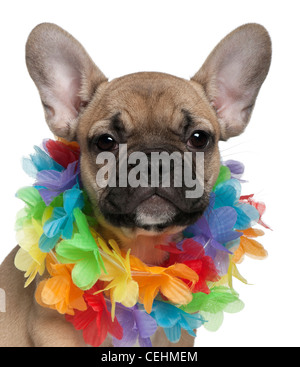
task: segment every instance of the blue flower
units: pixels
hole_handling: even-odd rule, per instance
[[[215,198],[214,209],[215,209],[227,206],[232,207],[236,211],[237,217],[234,229],[241,230],[246,229],[250,227],[259,220],[259,212],[251,205],[239,202],[241,194],[241,186],[240,182],[236,179],[231,179],[219,184],[215,189]]]
[[[63,207],[58,207],[53,209],[52,217],[43,225],[44,233],[41,237],[39,243],[39,248],[44,252],[48,252],[54,248],[61,236],[64,239],[72,239],[74,219],[73,211],[76,208],[82,209],[84,205],[84,200],[82,191],[76,186],[71,189],[64,192],[63,197]]]
[[[154,318],[158,326],[164,327],[164,331],[169,341],[173,343],[177,343],[181,337],[181,328],[185,329],[190,335],[195,337],[194,329],[196,329],[203,325],[205,321],[200,314],[189,314],[170,304],[163,302],[154,300],[152,311],[150,315]]]
[[[31,157],[27,158],[23,158],[22,165],[25,172],[31,177],[36,178],[38,172],[45,170],[52,170],[60,172],[64,170],[64,168],[59,164],[52,159],[47,153],[37,146],[34,146],[35,153],[29,156]]]

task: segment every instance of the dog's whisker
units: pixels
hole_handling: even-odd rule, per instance
[[[251,154],[254,152],[248,151],[241,151],[243,152],[239,152],[227,154],[225,155],[221,154],[221,156],[222,158],[235,155],[246,154]]]
[[[236,144],[225,149],[220,149],[221,154],[225,151],[231,150],[239,146],[244,145],[245,145],[245,142],[241,142],[241,143]],[[250,141],[249,142],[250,144]]]

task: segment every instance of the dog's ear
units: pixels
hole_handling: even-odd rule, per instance
[[[35,27],[29,36],[26,46],[26,61],[29,72],[39,91],[42,103],[44,107],[46,120],[51,130],[55,135],[70,140],[75,139],[78,116],[90,101],[99,84],[107,80],[103,73],[98,69],[80,43],[64,30],[54,24],[44,23]]]
[[[192,79],[202,85],[208,98],[216,111],[221,129],[221,139],[226,140],[231,137],[236,136],[243,132],[248,123],[260,88],[267,75],[269,69],[271,58],[271,41],[267,32],[263,26],[256,24],[247,24],[238,28],[225,37],[215,48],[206,60],[202,67],[195,75]]]

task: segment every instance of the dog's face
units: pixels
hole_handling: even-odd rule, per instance
[[[173,232],[195,222],[203,213],[209,202],[209,195],[219,173],[220,161],[218,141],[240,134],[247,125],[259,90],[267,74],[270,65],[271,47],[269,36],[263,27],[255,24],[242,26],[227,36],[213,51],[197,74],[190,81],[160,73],[137,73],[109,81],[95,65],[81,45],[72,36],[53,24],[41,24],[33,30],[27,42],[26,57],[28,69],[39,90],[48,124],[55,135],[71,140],[77,140],[81,148],[81,178],[98,215],[111,226],[124,228],[132,231]],[[184,176],[184,152],[192,153],[191,165],[193,177],[202,177],[201,196],[188,198],[186,192],[188,188],[185,183],[175,186],[172,182],[176,173],[175,162],[170,172],[171,179],[168,187],[153,185],[133,187],[129,185],[120,185],[119,169],[124,156],[120,152],[125,145],[127,150],[126,159],[131,153],[142,152],[150,159],[152,153],[179,152],[182,160],[182,176]],[[103,152],[112,153],[116,159],[116,185],[103,187],[97,178],[100,166],[97,157]],[[201,166],[197,165],[196,153],[203,153],[204,160]],[[137,166],[126,161],[126,176]]]
[[[173,226],[185,226],[194,222],[204,211],[208,203],[209,195],[219,170],[219,153],[217,143],[220,133],[215,114],[199,85],[169,75],[156,73],[139,73],[120,78],[104,84],[97,92],[91,105],[80,118],[78,129],[78,138],[82,153],[81,162],[83,183],[95,205],[109,222],[115,226],[144,229],[154,231],[162,231]],[[186,199],[186,187],[185,183],[174,188],[174,169],[170,173],[171,178],[169,187],[151,187],[151,170],[149,169],[149,187],[131,187],[130,185],[100,188],[95,179],[100,165],[96,163],[98,154],[104,151],[112,152],[116,157],[116,171],[118,176],[120,161],[120,144],[126,144],[127,154],[142,152],[151,160],[151,152],[168,153],[179,152],[182,158],[184,152],[191,152],[195,156],[195,152],[204,152],[205,156],[204,178],[205,182],[204,191],[200,197]],[[136,165],[128,163],[126,169],[128,175]],[[193,170],[195,175],[196,166],[194,163]]]

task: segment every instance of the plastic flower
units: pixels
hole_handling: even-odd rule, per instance
[[[259,217],[258,224],[259,224],[268,229],[272,229],[262,221],[262,216],[264,213],[266,209],[266,205],[262,202],[257,202],[254,200],[253,199],[254,194],[250,194],[252,195],[241,196],[239,201],[242,203],[247,203],[251,205],[256,208],[259,213]]]
[[[84,205],[84,201],[82,191],[75,187],[71,189],[64,192],[63,197],[63,207],[58,207],[54,208],[51,218],[44,224],[44,235],[41,239],[39,244],[40,248],[43,252],[49,252],[57,243],[60,238],[65,239],[71,239],[73,232],[73,227],[74,217],[73,212],[75,208],[82,209]]]
[[[157,329],[157,325],[154,319],[143,310],[140,310],[137,305],[131,308],[127,308],[117,303],[116,312],[116,317],[123,329],[123,336],[121,340],[113,338],[113,345],[116,347],[131,347],[135,345],[138,339],[140,347],[152,347],[151,341],[150,337],[154,334]]]
[[[191,282],[192,286],[199,280],[198,275],[190,268],[183,264],[176,264],[167,268],[155,266],[148,266],[135,257],[131,256],[130,258],[132,274],[133,279],[138,283],[140,291],[139,293],[140,301],[144,304],[145,310],[149,313],[151,312],[153,301],[159,292],[169,300],[174,303],[179,304],[188,304],[192,298],[190,287],[181,279],[185,279]]]
[[[164,331],[167,337],[172,343],[176,343],[180,340],[181,336],[181,328],[185,329],[189,334],[195,337],[196,335],[193,329],[196,329],[203,325],[205,321],[200,314],[195,314],[191,315],[180,309],[170,304],[163,302],[158,301],[154,301],[152,310],[151,315],[157,323],[157,325],[164,328]]]
[[[38,172],[45,170],[52,170],[59,171],[59,172],[63,171],[63,167],[54,160],[45,152],[40,148],[36,146],[34,146],[35,153],[31,155],[30,154],[30,158],[24,158],[22,164],[23,162],[23,168],[26,173],[31,177],[36,178]]]
[[[71,276],[72,265],[58,264],[48,262],[47,265],[47,270],[52,277],[41,282],[39,284],[35,294],[36,301],[42,306],[56,309],[59,313],[64,314],[74,315],[74,309],[83,311],[87,309],[87,307],[83,297],[84,292],[73,284]]]
[[[139,292],[139,288],[137,282],[132,279],[130,265],[129,251],[124,259],[117,244],[114,240],[110,240],[109,243],[112,249],[110,249],[102,239],[98,237],[98,243],[100,247],[106,273],[102,273],[98,278],[103,281],[110,283],[101,291],[106,291],[110,290],[110,297],[112,305],[112,319],[114,319],[116,302],[123,304],[126,307],[133,307],[137,303]]]
[[[226,243],[234,240],[240,237],[242,235],[233,229],[237,219],[237,212],[231,207],[222,207],[215,209],[210,209],[214,204],[214,198],[212,195],[210,206],[205,212],[203,216],[194,224],[186,229],[185,233],[193,235],[193,239],[203,245],[206,255],[210,256],[214,259],[218,251],[224,251],[230,254],[230,252],[225,246]]]
[[[221,165],[220,167],[219,174],[215,183],[213,190],[221,183],[226,182],[224,181],[230,180],[231,176],[231,172],[229,168],[224,165]]]
[[[19,244],[20,248],[15,257],[14,263],[17,268],[22,271],[25,271],[25,277],[29,277],[25,283],[25,288],[33,281],[37,274],[43,275],[45,268],[45,261],[47,254],[43,253],[39,248],[38,242],[40,238],[43,233],[43,229],[41,224],[34,219],[32,219],[31,223],[29,223],[23,228],[17,232],[17,240]]]
[[[242,231],[243,235],[240,239],[240,244],[238,248],[234,253],[232,261],[235,263],[241,263],[245,255],[252,257],[256,259],[263,259],[267,257],[268,253],[260,243],[253,239],[254,238],[264,235],[264,231],[252,228],[249,229]]]
[[[116,318],[112,322],[111,316],[102,293],[94,294],[99,291],[101,287],[96,283],[89,291],[85,292],[84,297],[87,304],[87,311],[81,311],[75,310],[75,316],[66,315],[66,320],[72,323],[76,330],[83,330],[83,336],[85,343],[95,347],[99,347],[103,343],[106,338],[108,333],[117,339],[122,339],[123,331],[121,326]]]
[[[69,240],[65,240],[59,243],[56,249],[56,253],[60,262],[63,263],[75,264],[75,265],[72,271],[72,278],[74,282],[80,289],[85,290],[90,289],[97,281],[102,272],[106,272],[97,244],[89,228],[85,215],[81,212],[79,208],[77,208],[73,211],[79,233],[75,234],[73,239]]]
[[[184,311],[189,313],[200,312],[203,317],[207,322],[204,325],[205,328],[211,331],[215,331],[221,326],[224,317],[222,312],[234,313],[238,312],[242,310],[244,306],[243,302],[239,300],[239,295],[231,288],[226,287],[222,286],[214,286],[209,294],[199,293],[193,294],[193,299],[191,303],[185,306],[179,307]]]
[[[196,272],[199,278],[197,282],[192,289],[193,293],[200,292],[209,293],[210,291],[207,285],[208,281],[214,282],[219,280],[218,272],[213,261],[211,257],[205,255],[205,252],[202,246],[197,242],[192,239],[185,239],[181,245],[182,250],[179,250],[176,245],[176,243],[172,243],[168,246],[159,245],[159,248],[170,253],[169,259],[162,265],[167,266],[172,265],[176,263],[182,263],[189,267]],[[184,282],[188,284],[188,280],[183,280]]]
[[[66,169],[62,171],[50,170],[44,170],[37,173],[37,179],[35,185],[39,187],[40,194],[47,205],[49,205],[55,197],[67,190],[71,189],[77,182],[79,173],[79,162],[70,163]]]
[[[227,167],[230,171],[231,175],[232,176],[228,178],[232,178],[237,179],[241,182],[246,182],[243,180],[241,180],[241,178],[244,172],[245,167],[244,166],[241,162],[234,160],[228,160],[224,162],[223,161],[223,165]]]
[[[223,275],[222,276],[219,281],[214,284],[216,286],[228,286],[229,288],[233,288],[233,277],[234,277],[240,281],[245,284],[248,284],[247,280],[241,275],[237,267],[236,263],[233,262],[233,255],[229,255],[229,257],[227,273]]]
[[[59,140],[61,141],[56,141],[49,139],[44,143],[44,147],[45,149],[53,160],[66,169],[70,163],[72,163],[79,160],[80,152],[80,150],[79,145],[75,142],[68,142],[62,139]]]
[[[30,222],[33,217],[36,220],[42,220],[42,218],[46,208],[46,205],[42,199],[37,189],[33,187],[26,187],[21,189],[17,191],[16,197],[22,200],[26,205],[24,209],[18,213],[16,225],[16,229],[18,230],[23,227],[25,221]]]
[[[252,206],[248,204],[240,203],[239,201],[241,194],[241,185],[239,181],[235,179],[231,179],[217,185],[215,189],[214,188],[215,198],[214,209],[225,207],[232,207],[236,211],[237,215],[237,219],[234,228],[238,230],[242,230],[251,227],[252,224],[257,222],[259,218],[259,214],[257,210]]]

